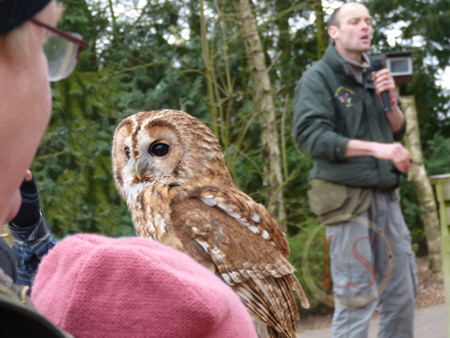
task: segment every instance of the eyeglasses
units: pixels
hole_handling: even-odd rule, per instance
[[[48,76],[50,82],[55,82],[67,78],[74,70],[80,54],[82,50],[87,48],[87,44],[78,33],[65,32],[32,18],[30,21],[38,26],[43,27],[54,33],[47,38],[44,44],[44,52],[47,58],[48,66]]]

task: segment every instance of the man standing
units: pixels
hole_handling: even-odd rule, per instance
[[[380,304],[380,320],[379,337],[413,337],[414,300],[417,290],[417,282],[414,259],[409,234],[401,213],[398,196],[394,190],[400,182],[400,172],[407,172],[411,166],[410,154],[400,143],[393,143],[403,137],[405,130],[405,119],[394,94],[395,84],[387,69],[374,72],[370,70],[370,61],[366,53],[370,48],[372,31],[370,14],[365,6],[357,3],[346,3],[334,12],[331,17],[328,32],[333,41],[326,50],[323,58],[304,74],[296,87],[294,105],[294,136],[314,160],[314,166],[310,173],[310,181],[312,189],[308,192],[311,208],[327,226],[327,238],[330,244],[331,272],[334,284],[335,310],[333,321],[333,337],[367,337],[369,320],[376,308]],[[394,255],[388,255],[385,243],[375,232],[364,225],[361,219],[368,219],[384,231],[392,245]],[[393,108],[390,112],[384,112],[380,96],[383,91],[388,91]],[[373,301],[360,304],[355,303],[359,296],[377,293],[381,294]],[[382,293],[378,286],[383,277],[390,278],[390,283]],[[394,272],[385,277],[387,263],[395,259]]]

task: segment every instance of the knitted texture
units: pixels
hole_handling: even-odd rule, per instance
[[[32,299],[39,312],[57,326],[78,338],[97,337],[186,337],[209,338],[236,337],[257,338],[252,319],[234,291],[216,276],[183,253],[148,239],[136,238],[126,238],[116,239],[95,235],[76,235],[63,240],[42,260],[33,286]]]

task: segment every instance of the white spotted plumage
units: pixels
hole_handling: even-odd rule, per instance
[[[114,178],[119,192],[127,203],[138,236],[148,237],[185,252],[198,262],[220,276],[228,284],[233,287],[254,318],[259,329],[269,337],[297,337],[298,310],[292,290],[296,290],[304,307],[309,307],[308,302],[300,285],[293,275],[294,269],[285,257],[289,255],[289,248],[284,234],[274,219],[261,204],[257,203],[235,186],[225,165],[220,145],[211,130],[195,118],[186,113],[172,110],[137,113],[122,121],[115,131],[112,153]],[[278,304],[287,304],[283,308]]]

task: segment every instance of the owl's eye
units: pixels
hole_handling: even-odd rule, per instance
[[[125,147],[124,150],[128,159],[130,158],[130,149],[127,147]]]
[[[157,143],[152,145],[151,145],[149,149],[150,154],[160,157],[167,155],[169,151],[169,145],[162,143]]]

